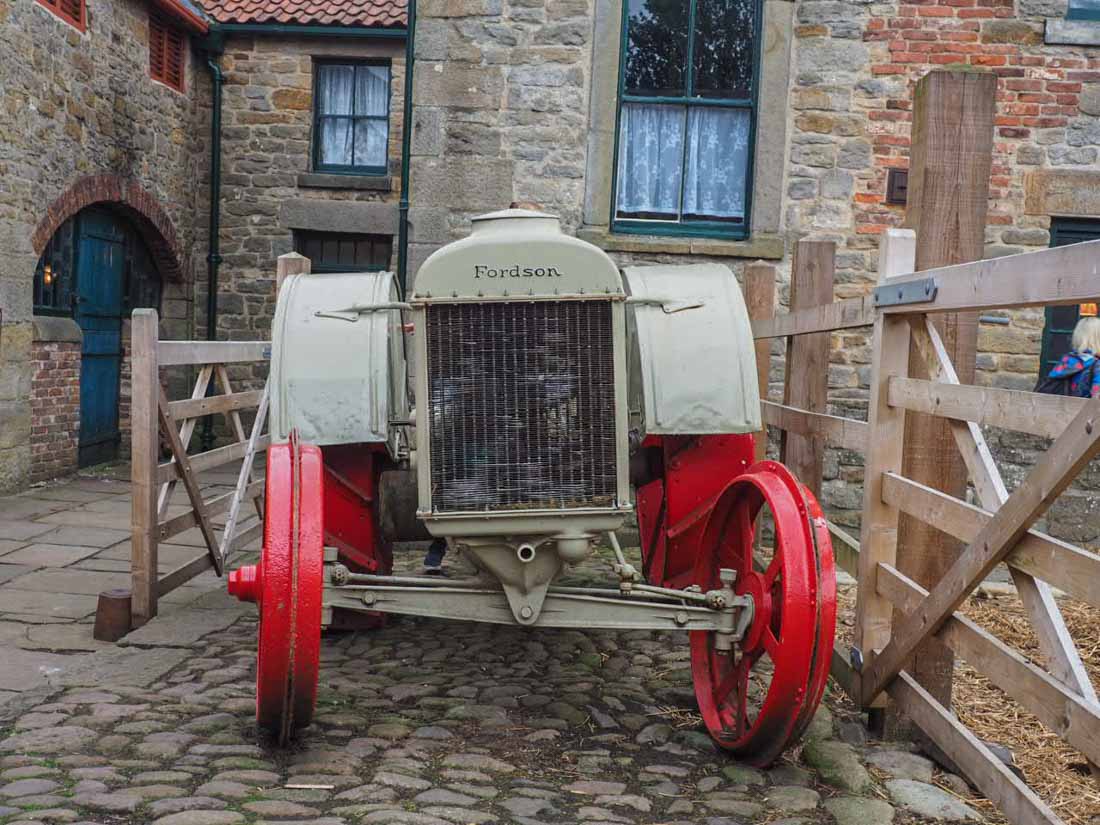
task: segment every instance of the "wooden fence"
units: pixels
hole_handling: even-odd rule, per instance
[[[253,470],[255,454],[269,443],[263,429],[267,417],[268,389],[233,391],[227,364],[268,361],[271,347],[267,342],[158,341],[158,318],[155,309],[137,309],[132,314],[132,496],[131,627],[139,627],[157,614],[158,599],[213,566],[220,575],[234,547],[242,546],[262,532],[263,477]],[[206,548],[192,559],[161,576],[158,571],[158,544],[193,528],[199,528]],[[201,453],[187,453],[199,418],[217,414],[224,415],[235,441]],[[204,501],[198,473],[242,461],[235,489]],[[162,379],[162,368],[183,367],[196,371],[193,390],[188,398],[169,401]],[[177,484],[183,484],[191,509],[169,517],[168,513]],[[257,410],[250,432],[246,431],[240,416],[243,410]],[[251,500],[257,512],[250,519],[242,514],[242,503]],[[221,531],[214,525],[213,517],[228,512]],[[161,443],[166,444],[171,458],[161,462]]]
[[[826,335],[834,331],[871,325],[873,338],[868,421],[828,415],[821,392],[804,386],[802,406],[763,401],[763,421],[787,434],[811,440],[818,451],[827,445],[859,451],[865,455],[863,512],[859,541],[832,524],[839,565],[858,579],[854,648],[834,650],[833,676],[864,709],[882,705],[886,693],[1013,823],[1061,823],[1056,814],[906,670],[917,645],[934,636],[1094,764],[1100,763],[1100,704],[1052,593],[1052,588],[1100,608],[1100,557],[1033,529],[1033,525],[1100,449],[1100,401],[961,384],[930,314],[1089,302],[1100,296],[1100,241],[915,272],[916,235],[910,230],[887,230],[881,242],[879,286],[872,296],[806,306],[769,318],[764,301],[753,301],[753,290],[767,292],[767,275],[758,272],[747,285],[756,341]],[[907,478],[902,472],[903,431],[907,410],[946,419],[979,503],[973,504]],[[956,611],[996,565],[1006,562],[1049,666],[1046,670]],[[898,571],[897,560],[898,521],[903,512],[962,542],[966,548],[930,592]],[[1015,490],[1008,492],[980,429],[983,424],[1055,439]],[[807,375],[803,364],[788,361],[788,382],[813,382],[824,389],[825,374]],[[928,379],[909,375],[911,348],[927,368]],[[801,260],[822,255],[801,245],[794,261],[797,285]]]

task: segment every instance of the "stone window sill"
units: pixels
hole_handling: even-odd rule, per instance
[[[1047,19],[1045,30],[1045,43],[1057,45],[1100,46],[1100,21],[1078,20]]]
[[[778,260],[783,258],[785,251],[784,241],[779,235],[756,233],[749,239],[737,241],[708,238],[645,236],[629,234],[616,234],[609,231],[607,227],[589,226],[578,229],[577,236],[609,252],[659,253]]]
[[[392,190],[392,181],[389,175],[353,175],[318,173],[306,173],[298,175],[297,184],[299,188],[311,188],[357,190],[366,190],[388,192]]]

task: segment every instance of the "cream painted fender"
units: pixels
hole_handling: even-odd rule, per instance
[[[272,331],[270,430],[274,441],[285,440],[295,427],[304,442],[322,445],[386,441],[396,455],[398,431],[390,422],[408,419],[406,369],[401,310],[393,308],[361,313],[328,314],[346,307],[392,304],[398,300],[397,284],[391,272],[304,274],[287,277],[280,291]]]
[[[693,435],[747,433],[762,430],[753,334],[740,287],[730,268],[717,264],[629,267],[623,270],[630,295],[628,307],[631,424],[645,434]]]

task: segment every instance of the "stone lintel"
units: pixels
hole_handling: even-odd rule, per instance
[[[783,238],[777,235],[758,233],[748,239],[738,241],[713,238],[669,237],[611,233],[607,227],[582,227],[577,232],[577,237],[610,252],[658,253],[777,260],[782,259],[785,253],[785,244]]]
[[[1025,213],[1031,215],[1053,215],[1071,217],[1100,217],[1100,171],[1080,169],[1044,169],[1029,173],[1025,179]]]
[[[282,204],[280,222],[284,228],[332,232],[374,234],[396,234],[398,225],[398,209],[396,204],[388,203],[322,200],[318,199],[297,199],[286,201]]]
[[[78,324],[71,318],[55,316],[41,316],[35,315],[33,319],[33,338],[34,342],[82,343],[83,339],[82,331]]]
[[[1100,21],[1053,19],[1047,19],[1045,30],[1045,43],[1050,44],[1086,46],[1100,46]]]

